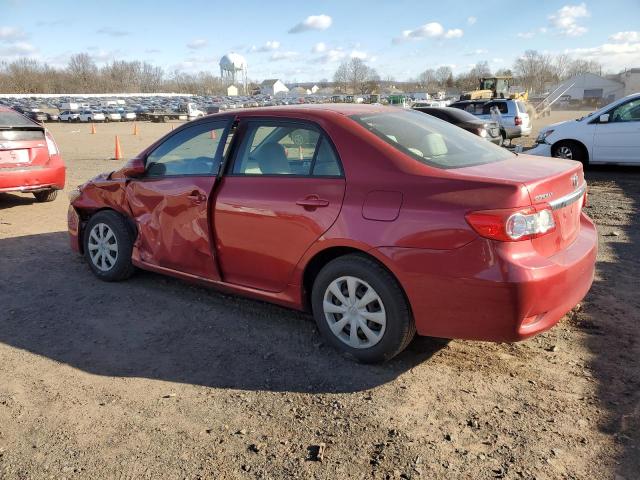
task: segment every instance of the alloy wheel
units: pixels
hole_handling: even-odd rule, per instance
[[[573,159],[573,153],[570,147],[566,146],[567,145],[562,145],[557,149],[556,153],[556,157],[560,158],[569,159]]]
[[[330,283],[324,294],[323,306],[324,316],[332,333],[344,343],[353,348],[361,349],[373,347],[381,340],[385,333],[387,317],[383,302],[377,292],[366,282],[356,277],[350,276],[343,276]]]
[[[101,271],[105,272],[111,270],[117,261],[118,255],[118,243],[115,235],[112,229],[106,223],[97,223],[91,230],[89,234],[88,245],[89,255],[93,264]]]

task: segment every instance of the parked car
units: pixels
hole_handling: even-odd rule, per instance
[[[467,112],[459,109],[448,107],[415,107],[414,105],[413,109],[430,115],[445,121],[481,137],[497,145],[502,145],[503,138],[501,134],[500,125],[496,122],[488,120],[482,120]]]
[[[625,97],[586,116],[578,119],[553,124],[542,129],[536,140],[537,146],[526,152],[533,155],[550,156],[576,160],[585,164],[613,164],[640,165],[640,93]]]
[[[47,121],[51,122],[55,122],[59,121],[59,115],[55,113],[49,112],[47,112]]]
[[[91,110],[83,110],[79,116],[79,121],[84,122],[104,122],[106,117],[102,112]]]
[[[582,210],[586,189],[581,163],[516,155],[423,113],[379,106],[338,104],[247,110],[211,115],[176,128],[139,154],[122,169],[89,180],[72,193],[68,221],[71,247],[84,255],[95,276],[106,281],[125,280],[138,267],[311,312],[327,342],[364,362],[386,361],[404,349],[416,332],[421,335],[506,342],[521,340],[548,329],[584,297],[593,280],[597,238],[594,225]]]
[[[481,119],[498,121],[501,126],[503,141],[530,135],[532,130],[532,120],[527,112],[526,105],[522,101],[510,99],[494,99],[492,100],[471,100],[454,102],[449,106],[460,109],[472,114]]]
[[[122,116],[119,112],[112,110],[106,110],[102,112],[106,122],[108,122],[113,121],[118,122],[122,120]]]
[[[80,118],[80,112],[66,110],[59,113],[58,117],[60,121],[69,122],[75,122],[80,121],[79,116]]]
[[[7,107],[0,107],[0,192],[19,192],[32,193],[37,202],[46,202],[54,200],[57,195],[57,191],[64,188],[65,182],[65,166],[59,150],[53,137],[42,125]]]
[[[127,111],[125,111],[121,112],[121,116],[123,121],[132,121],[136,120],[137,116],[135,112],[131,110]]]

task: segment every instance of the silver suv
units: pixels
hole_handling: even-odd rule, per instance
[[[507,99],[494,99],[490,100],[476,100],[458,101],[449,106],[469,112],[481,119],[497,121],[500,125],[503,139],[512,139],[530,135],[532,130],[532,120],[527,112],[525,103],[519,100]]]

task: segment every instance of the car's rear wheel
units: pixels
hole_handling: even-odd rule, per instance
[[[45,190],[33,193],[34,196],[36,201],[40,203],[53,201],[57,197],[58,191],[53,189],[47,189],[49,190]]]
[[[405,349],[415,334],[415,326],[408,303],[402,290],[396,279],[383,267],[373,259],[357,254],[353,254],[338,258],[328,263],[318,274],[314,282],[312,292],[312,303],[313,313],[320,332],[331,345],[365,363],[383,362],[392,358]]]
[[[586,165],[588,162],[587,153],[584,147],[577,142],[571,141],[562,141],[555,144],[552,149],[552,157],[568,159],[578,161]]]
[[[101,211],[91,217],[86,227],[84,237],[84,247],[85,257],[95,275],[105,281],[119,281],[130,277],[135,269],[131,261],[131,253],[133,245],[133,236],[124,218],[114,211]]]

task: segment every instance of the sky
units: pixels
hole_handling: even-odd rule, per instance
[[[113,1],[29,0],[0,0],[0,61],[10,61],[23,57],[35,58],[55,66],[64,66],[72,54],[86,52],[100,65],[115,60],[145,60],[170,72],[210,71],[219,74],[218,60],[227,52],[236,52],[246,58],[249,79],[279,78],[293,83],[330,79],[342,60],[360,57],[384,79],[411,80],[427,69],[447,65],[456,73],[467,71],[478,61],[488,61],[492,69],[509,68],[526,49],[552,54],[567,53],[577,58],[598,60],[608,71],[616,73],[625,68],[640,67],[640,0],[595,0],[582,2],[521,0],[517,2],[497,0],[470,1],[382,0],[374,1],[346,0],[286,1],[271,0],[214,1],[186,0],[171,2],[143,0]]]

